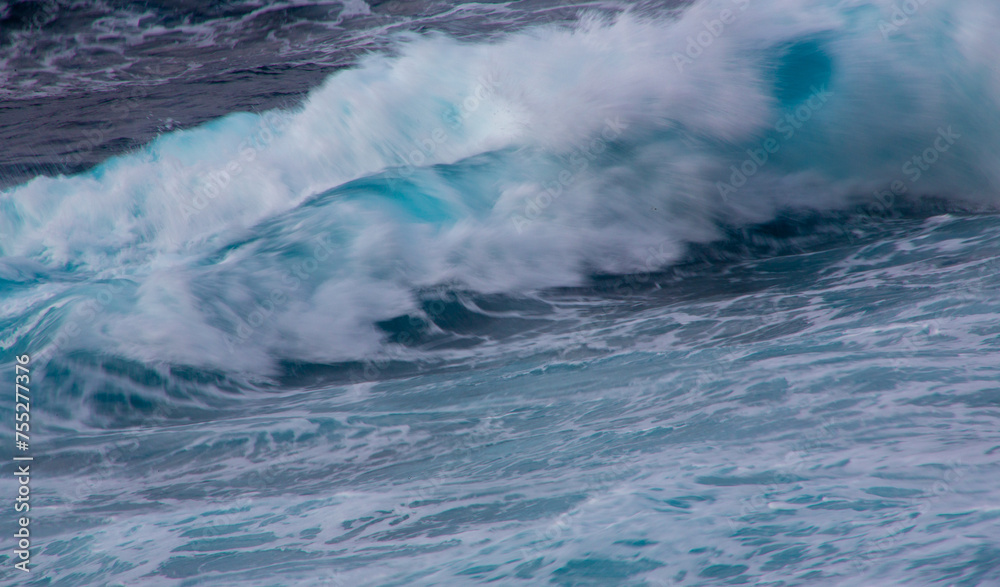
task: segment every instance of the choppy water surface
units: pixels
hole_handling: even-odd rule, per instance
[[[985,2],[928,3],[901,22],[887,1],[727,0],[678,4],[214,4],[206,8],[154,4],[62,5],[48,16],[23,2],[2,4],[4,174],[9,187],[0,196],[0,356],[33,356],[33,572],[22,577],[5,547],[0,580],[9,585],[955,585],[1000,585],[1000,510],[997,506],[1000,382],[1000,152],[1000,75],[995,64],[999,10]],[[74,167],[59,167],[31,153],[47,143],[74,153],[69,135],[104,120],[72,100],[122,105],[113,94],[148,84],[159,89],[125,103],[130,112],[158,108],[179,124],[145,117],[118,147],[91,147]],[[172,75],[121,73],[187,58],[203,64]],[[50,108],[75,125],[23,129]],[[14,496],[13,467],[5,465],[2,492]],[[85,51],[119,64],[108,74]],[[244,59],[253,71],[222,64]]]

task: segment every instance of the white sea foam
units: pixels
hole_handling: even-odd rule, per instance
[[[993,3],[927,4],[904,22],[894,21],[891,1],[825,3],[814,0],[725,0],[697,3],[675,18],[585,18],[573,29],[545,27],[514,34],[496,43],[463,43],[441,36],[403,36],[394,55],[376,54],[333,76],[295,112],[234,114],[201,127],[164,135],[138,153],[116,158],[81,176],[37,179],[0,195],[0,245],[4,267],[29,260],[73,279],[124,279],[129,284],[104,303],[92,289],[70,287],[49,338],[60,348],[95,347],[141,359],[267,371],[277,358],[331,361],[364,356],[379,348],[381,337],[373,322],[419,311],[413,289],[445,282],[489,293],[581,284],[592,274],[655,270],[677,259],[686,243],[713,240],[720,222],[738,225],[769,220],[782,208],[836,209],[865,198],[892,205],[892,190],[994,206],[1000,177],[1000,75],[994,63],[1000,42],[984,25],[1000,15]],[[918,180],[905,170],[914,157],[922,157]],[[916,37],[938,39],[935,45],[912,42]],[[6,339],[29,335],[29,329],[14,330]],[[6,318],[23,306],[12,300]],[[70,324],[74,335],[55,337]]]

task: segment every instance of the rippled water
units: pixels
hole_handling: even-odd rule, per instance
[[[1000,428],[1000,216],[997,212],[1000,82],[992,54],[1000,12],[985,2],[926,5],[905,28],[882,37],[879,18],[892,19],[891,3],[775,0],[754,4],[686,70],[671,57],[712,18],[742,2],[725,0],[674,12],[675,4],[582,6],[598,11],[576,21],[577,6],[532,4],[213,4],[204,8],[163,3],[80,5],[31,29],[33,2],[0,4],[2,59],[34,61],[5,87],[0,110],[7,190],[0,194],[0,361],[32,355],[32,573],[15,570],[10,540],[0,554],[0,583],[12,585],[845,585],[1000,585]],[[129,116],[128,146],[91,148],[72,170],[55,168],[24,149],[57,142],[100,120],[70,105],[142,83],[106,78],[73,42],[100,43],[102,26],[131,68],[201,55],[212,75],[147,76],[159,91],[126,103],[131,114],[154,107],[200,127]],[[716,187],[777,132],[773,123],[817,97],[827,98],[733,194]],[[298,94],[335,70],[327,81],[282,111],[224,116],[265,95]],[[71,65],[31,58],[41,38],[65,51]],[[79,126],[24,128],[51,108]],[[937,153],[916,181],[904,164]],[[0,494],[14,496],[13,467],[7,462]],[[225,58],[257,63],[251,74],[221,64]],[[906,197],[884,196],[905,177]],[[357,62],[358,47],[385,50]],[[59,36],[75,22],[87,34]]]
[[[313,585],[468,584],[485,581],[578,584],[698,585],[720,582],[810,584],[991,584],[998,575],[996,474],[1000,309],[997,262],[1000,245],[1000,217],[939,217],[891,222],[858,239],[839,238],[802,253],[705,265],[606,284],[606,289],[551,292],[512,301],[452,293],[438,298],[439,321],[468,337],[504,334],[471,349],[454,348],[435,361],[405,365],[377,361],[342,368],[289,364],[281,385],[248,389],[221,378],[91,356],[68,357],[48,364],[47,387],[77,390],[96,378],[104,388],[92,394],[93,422],[135,423],[118,431],[50,429],[43,471],[45,546],[38,565],[73,584],[155,584],[188,578],[198,584]],[[141,396],[188,398],[189,408],[149,406]],[[207,385],[218,394],[196,402],[190,395]]]

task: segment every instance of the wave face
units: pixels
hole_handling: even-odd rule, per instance
[[[5,318],[23,317],[4,337],[8,347],[26,340],[55,339],[66,322],[81,323],[74,344],[144,361],[161,360],[204,367],[270,372],[280,359],[326,362],[360,358],[377,350],[384,336],[374,323],[421,312],[413,291],[440,284],[482,292],[507,292],[584,284],[592,274],[624,274],[659,269],[680,258],[686,243],[718,239],[720,226],[768,221],[786,209],[830,210],[864,201],[893,205],[893,188],[909,197],[940,196],[977,206],[997,203],[1000,78],[992,60],[1000,43],[992,32],[1000,11],[986,3],[923,5],[919,17],[893,18],[891,3],[786,2],[710,2],[698,4],[675,18],[652,19],[633,14],[609,21],[586,19],[576,27],[534,29],[491,44],[461,44],[444,37],[404,39],[396,56],[376,55],[328,80],[298,111],[231,115],[197,129],[165,134],[140,152],[110,160],[85,175],[36,180],[4,193],[1,249],[6,273],[19,291]],[[113,298],[93,317],[97,282],[115,284]]]
[[[1000,5],[986,1],[723,0],[683,3],[587,5],[578,19],[524,28],[558,7],[545,2],[461,5],[393,3],[396,16],[433,10],[440,33],[390,35],[389,46],[330,76],[295,109],[231,113],[199,127],[165,132],[148,144],[77,174],[36,178],[0,193],[0,361],[30,352],[44,488],[32,513],[48,524],[35,543],[39,584],[248,585],[514,585],[920,584],[987,585],[1000,583],[996,456],[1000,334]],[[259,33],[268,10],[243,1],[209,7],[241,6],[234,19],[192,18],[217,34]],[[521,28],[470,32],[484,12]],[[325,5],[326,13],[365,15],[364,5]]]

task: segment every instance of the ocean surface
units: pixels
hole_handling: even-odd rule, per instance
[[[4,500],[0,584],[42,586],[324,586],[537,585],[578,586],[1000,585],[1000,35],[1000,5],[991,0],[809,0],[393,2],[0,1],[0,358],[8,392],[0,406],[0,500]],[[31,572],[15,569],[15,451],[13,386],[17,358],[27,354],[31,372]]]

